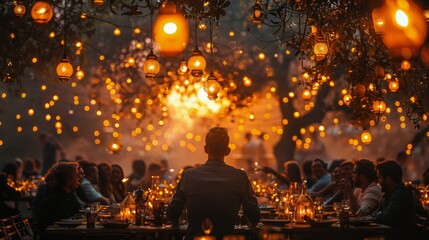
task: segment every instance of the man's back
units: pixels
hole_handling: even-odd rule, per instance
[[[257,202],[247,176],[245,172],[226,165],[223,161],[215,160],[209,160],[199,167],[185,171],[177,187],[175,195],[168,209],[169,218],[176,219],[180,214],[184,204],[188,211],[188,219],[189,223],[187,239],[191,239],[195,236],[202,235],[201,224],[205,218],[209,218],[213,224],[213,228],[212,235],[220,237],[226,234],[232,234],[237,214],[241,205],[243,204],[244,213],[252,223],[256,223],[260,220],[260,215]]]
[[[378,211],[374,215],[377,222],[390,226],[394,229],[392,236],[394,236],[393,239],[414,239],[416,232],[416,213],[414,204],[413,199],[412,190],[406,187],[402,184],[399,184],[392,192],[385,194],[385,195],[380,204]]]

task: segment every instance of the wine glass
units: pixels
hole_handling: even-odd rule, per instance
[[[334,202],[333,205],[333,209],[335,212],[335,213],[337,220],[337,225],[339,225],[339,215],[342,207],[342,203],[340,202]]]
[[[238,228],[241,229],[242,227],[242,216],[244,215],[243,210],[243,208],[241,204],[239,211],[238,210],[239,221]]]
[[[209,235],[211,233],[213,226],[211,220],[209,218],[205,218],[203,221],[201,226],[204,233],[204,234]]]

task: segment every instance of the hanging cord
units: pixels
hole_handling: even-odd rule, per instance
[[[209,25],[210,29],[210,56],[211,74],[213,71],[214,62],[213,53],[213,24],[212,17],[211,15],[209,19],[210,23],[210,27]]]
[[[67,5],[66,0],[64,0],[64,54],[63,58],[66,58],[66,52],[67,48],[66,43],[67,43],[66,39],[67,33],[66,35],[67,25]]]
[[[195,16],[195,42],[196,49],[198,49],[197,33],[198,23],[198,13],[197,4],[197,0],[194,0]]]
[[[152,0],[150,2],[150,29],[151,45],[151,52],[153,49],[153,28],[152,30],[153,26],[153,12],[154,12],[153,8],[153,4]]]

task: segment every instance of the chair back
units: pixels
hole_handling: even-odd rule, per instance
[[[8,240],[7,236],[5,232],[6,231],[4,231],[2,226],[0,226],[0,240]]]
[[[10,217],[13,223],[15,229],[19,236],[21,240],[33,240],[33,236],[34,236],[28,219],[22,219],[20,215],[17,215]]]
[[[0,220],[2,228],[6,237],[6,239],[11,240],[20,240],[20,237],[13,224],[12,219],[8,218],[6,218]]]

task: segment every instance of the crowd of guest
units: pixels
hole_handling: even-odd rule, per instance
[[[26,158],[23,160],[18,159],[5,165],[0,176],[0,218],[5,218],[14,215],[19,214],[17,206],[10,206],[7,200],[19,199],[20,193],[10,186],[7,181],[15,181],[24,178],[32,178],[41,177],[36,194],[32,202],[32,212],[37,221],[38,228],[43,229],[57,220],[71,217],[80,209],[86,205],[97,202],[106,205],[121,203],[129,192],[134,191],[139,185],[146,190],[151,186],[151,176],[163,176],[163,179],[171,179],[169,170],[162,167],[161,162],[168,168],[168,163],[163,160],[158,163],[150,163],[146,170],[146,162],[140,159],[132,161],[132,172],[127,178],[124,174],[123,168],[117,164],[102,163],[98,164],[88,161],[78,157],[76,161],[62,160],[53,164],[43,176],[39,175],[40,170],[37,169],[34,159],[30,158]]]
[[[267,174],[271,174],[277,179],[278,183],[286,188],[293,182],[304,183],[311,197],[318,197],[323,199],[325,205],[330,205],[344,200],[348,201],[351,213],[358,217],[371,216],[378,222],[392,227],[398,236],[405,237],[404,232],[409,236],[416,234],[416,220],[421,219],[428,219],[427,212],[423,210],[419,197],[419,193],[403,183],[403,171],[398,161],[387,161],[362,159],[357,161],[347,160],[332,160],[329,165],[322,159],[315,159],[301,164],[296,161],[285,161],[283,172],[279,172],[272,168],[266,166],[258,169]],[[97,202],[106,205],[120,203],[127,196],[127,192],[132,192],[139,186],[146,190],[151,187],[151,176],[158,176],[166,180],[172,180],[168,166],[168,161],[162,160],[157,163],[152,163],[147,166],[145,161],[140,159],[132,161],[132,172],[129,176],[125,176],[122,167],[117,164],[101,163],[97,164],[77,157],[75,161],[60,160],[51,165],[39,183],[37,193],[31,205],[38,228],[42,230],[58,220],[72,217],[85,205]],[[17,209],[9,206],[5,203],[7,199],[20,194],[9,186],[7,181],[23,178],[35,178],[45,171],[41,166],[40,162],[31,158],[24,158],[15,160],[5,165],[0,176],[0,218],[18,214]],[[194,174],[204,174],[211,169],[210,164],[215,164],[210,158],[219,158],[223,163],[223,157],[229,154],[229,150],[219,152],[210,149],[209,160],[201,167],[197,167]],[[169,212],[175,217],[179,216],[185,200],[176,193],[190,190],[177,188],[173,203],[178,204],[173,212]],[[235,176],[230,178],[237,182],[244,181],[239,173],[231,168],[221,165],[224,170]],[[429,185],[429,168],[422,176],[421,183],[425,185]],[[51,144],[50,151],[57,151],[61,148],[59,144]],[[250,202],[248,208],[253,204],[253,198],[249,197],[248,189],[243,189]],[[196,183],[191,181],[185,184],[198,187]],[[190,176],[195,171],[186,171],[186,176]],[[179,182],[178,187],[183,186],[184,182]],[[210,184],[206,180],[198,180]],[[188,206],[191,210],[196,207]],[[214,180],[207,176],[209,181]],[[198,224],[194,222],[195,228]]]

